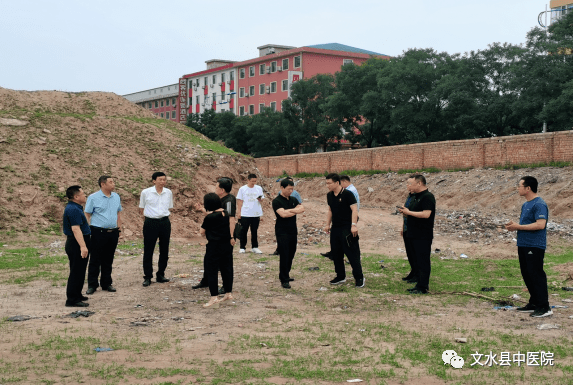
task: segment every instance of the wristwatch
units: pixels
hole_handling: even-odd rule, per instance
[[[351,226],[357,226],[357,224],[355,223],[351,223]]]

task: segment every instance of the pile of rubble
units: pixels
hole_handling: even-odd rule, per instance
[[[439,234],[446,235],[454,235],[467,240],[472,243],[477,243],[490,244],[496,242],[516,242],[516,232],[510,232],[505,229],[504,224],[511,220],[516,221],[520,218],[507,218],[503,216],[492,213],[486,215],[473,211],[437,211],[434,231],[435,235]],[[557,235],[565,239],[573,240],[573,220],[567,219],[559,223],[550,221],[547,225],[548,234]]]

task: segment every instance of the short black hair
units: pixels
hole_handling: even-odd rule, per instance
[[[76,195],[80,193],[81,186],[77,185],[73,185],[73,186],[68,187],[66,191],[66,196],[69,200],[73,200],[74,199]]]
[[[250,180],[250,179],[257,178],[257,175],[255,174],[249,174],[247,179]]]
[[[350,182],[350,177],[347,175],[340,175],[340,179],[341,181],[344,180]]]
[[[109,179],[113,177],[107,175],[103,175],[99,177],[98,182],[98,184],[101,188],[101,184],[103,183],[106,183],[108,178]]]
[[[525,176],[520,179],[521,180],[523,180],[523,186],[526,187],[530,187],[532,192],[535,193],[537,193],[538,186],[538,182],[536,178],[531,176]]]
[[[415,179],[416,181],[420,181],[425,187],[426,183],[426,179],[423,175],[419,174],[414,174],[410,176],[409,179]]]
[[[219,188],[222,188],[225,192],[229,193],[231,191],[232,187],[232,181],[228,178],[224,177],[217,180],[217,181]]]
[[[285,178],[280,182],[280,186],[283,188],[286,188],[288,186],[294,186],[294,182],[290,179]]]
[[[339,182],[340,184],[340,180],[341,180],[339,175],[335,173],[331,173],[327,175],[326,178],[328,181],[329,179],[332,180],[334,182]]]
[[[156,180],[159,177],[166,176],[166,174],[162,172],[154,172],[152,176],[152,180]]]
[[[221,200],[217,194],[213,193],[206,193],[204,197],[204,206],[206,211],[214,211],[223,207],[222,206]]]

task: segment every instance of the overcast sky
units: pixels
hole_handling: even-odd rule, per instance
[[[488,44],[495,42],[523,43],[529,30],[537,25],[537,17],[548,2],[532,0],[481,0],[477,1],[451,0],[420,0],[400,1],[374,0],[236,1],[186,0],[159,1],[141,0],[88,1],[68,0],[0,0],[0,87],[22,90],[109,91],[120,95],[175,83],[181,75],[205,69],[205,61],[210,59],[245,60],[258,56],[257,46],[268,44],[301,46],[335,42],[394,56],[410,48],[429,48],[450,53],[460,53],[487,48]]]

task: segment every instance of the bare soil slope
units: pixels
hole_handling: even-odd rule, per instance
[[[65,201],[64,189],[73,184],[82,185],[87,194],[98,190],[97,177],[107,173],[116,179],[117,192],[121,195],[126,217],[127,230],[125,234],[132,237],[140,235],[142,219],[137,210],[140,191],[151,185],[151,173],[160,170],[168,175],[168,186],[177,197],[172,218],[174,235],[186,237],[197,232],[199,216],[188,208],[207,191],[211,191],[216,177],[230,176],[237,182],[236,189],[242,184],[247,173],[255,170],[253,161],[210,140],[185,126],[162,119],[115,94],[102,92],[70,93],[51,91],[27,92],[0,88],[0,230],[58,233]]]

